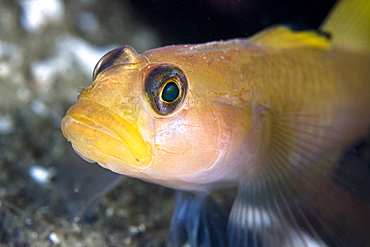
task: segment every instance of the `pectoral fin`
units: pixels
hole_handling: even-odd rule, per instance
[[[362,157],[353,157],[353,152],[349,155],[348,149],[359,149],[353,143],[344,148],[338,135],[321,121],[314,117],[292,113],[273,113],[273,118],[271,140],[267,158],[262,162],[260,170],[242,181],[230,215],[228,228],[229,240],[229,246],[258,246],[262,247],[275,246],[365,246],[370,246],[370,237],[365,229],[370,229],[370,181],[370,162]],[[366,139],[368,144],[366,148],[370,152],[369,135]]]

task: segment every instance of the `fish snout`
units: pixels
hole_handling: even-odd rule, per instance
[[[63,134],[72,144],[74,148],[83,158],[103,164],[111,163],[118,164],[123,164],[130,169],[139,170],[144,168],[150,164],[151,159],[150,146],[141,136],[138,126],[125,119],[107,107],[89,99],[81,99],[68,110],[66,115],[63,119],[61,125]],[[114,171],[118,170],[110,167]]]

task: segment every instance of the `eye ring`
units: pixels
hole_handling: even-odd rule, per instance
[[[181,106],[183,102],[186,97],[188,85],[187,79],[185,75],[182,70],[175,66],[170,64],[160,64],[155,66],[151,66],[151,70],[145,75],[144,82],[146,95],[151,107],[157,114],[162,115],[166,115],[170,114],[174,112]]]

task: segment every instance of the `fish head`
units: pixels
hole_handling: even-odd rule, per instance
[[[200,97],[194,93],[197,76],[187,61],[180,58],[167,57],[173,54],[172,48],[146,53],[140,55],[132,48],[128,46],[123,46],[108,53],[100,60],[95,69],[93,77],[94,81],[92,85],[82,91],[77,102],[67,112],[61,123],[63,135],[71,142],[76,152],[87,161],[96,162],[102,166],[115,172],[170,187],[183,189],[195,186],[200,183],[206,183],[202,174],[211,174],[207,181],[217,179],[215,173],[210,173],[215,165],[225,162],[225,154],[231,146],[229,140],[233,129],[239,129],[230,122],[232,111],[226,105],[214,104],[205,97]],[[160,52],[161,59],[156,59],[156,52]],[[236,167],[229,166],[233,170],[237,172]]]

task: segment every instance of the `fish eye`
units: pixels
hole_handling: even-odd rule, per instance
[[[93,82],[99,74],[108,68],[115,65],[122,64],[132,64],[140,62],[140,59],[138,55],[135,50],[131,47],[127,45],[123,46],[122,46],[110,51],[104,55],[100,59],[96,65],[93,71],[93,77],[92,75]]]
[[[173,112],[181,106],[185,98],[187,91],[188,83],[185,74],[178,68],[172,65],[164,64],[153,67],[153,68],[147,75],[145,79],[145,89],[149,103],[155,112],[161,115],[167,115]]]
[[[122,54],[124,47],[120,47],[110,51],[101,57],[97,64],[96,65],[93,71],[93,77],[92,75],[93,82],[99,74],[104,70],[113,64],[116,59]]]

